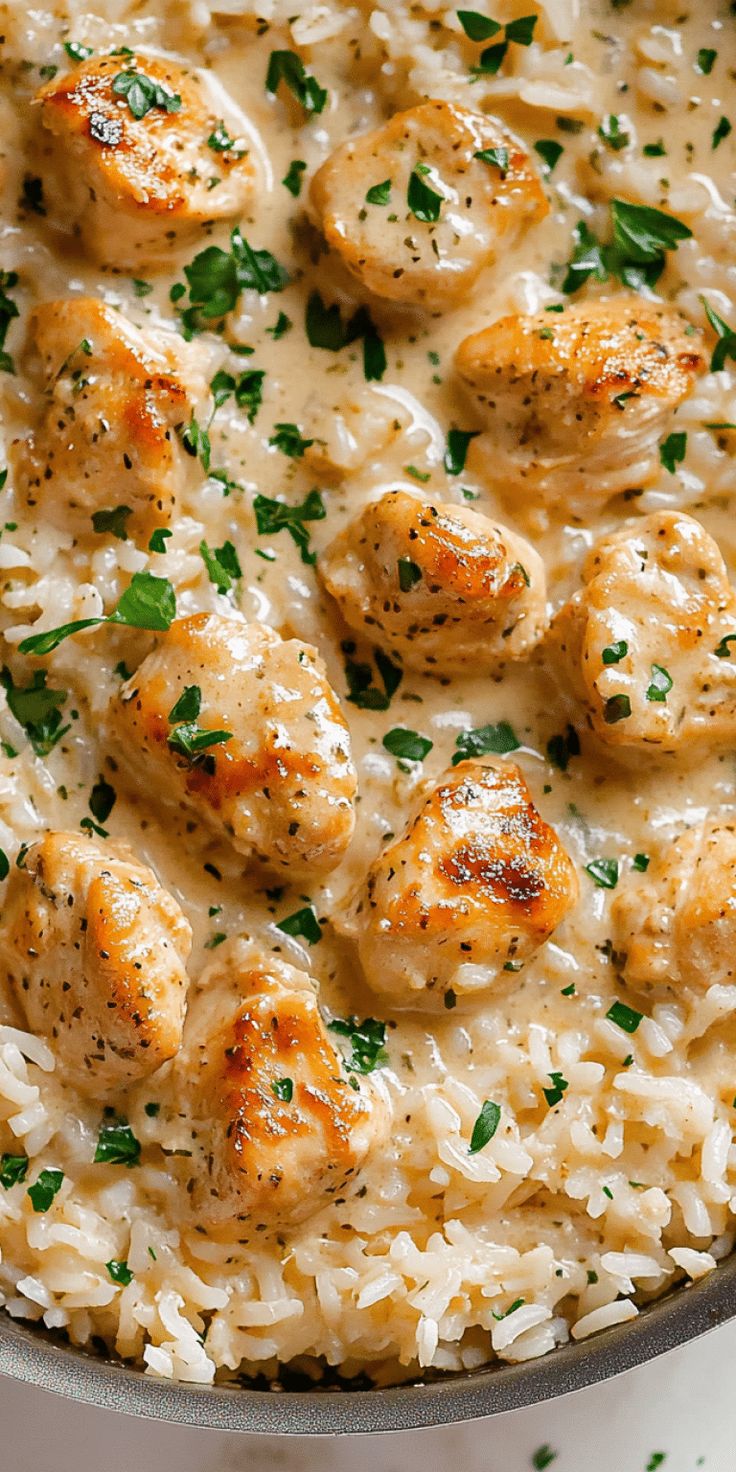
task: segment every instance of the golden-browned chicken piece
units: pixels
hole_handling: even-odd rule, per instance
[[[356,784],[348,728],[317,651],[303,640],[282,640],[271,628],[238,618],[202,613],[175,621],[121,692],[111,711],[111,732],[127,746],[127,760],[138,780],[148,782],[151,792],[191,807],[216,830],[226,835],[239,853],[295,875],[329,870],[338,863],[353,833]]]
[[[375,130],[342,143],[315,174],[311,188],[312,203],[328,243],[337,250],[350,271],[378,296],[442,310],[467,293],[480,272],[523,225],[544,216],[549,208],[537,173],[523,146],[498,120],[445,101],[431,100],[399,114]]]
[[[122,508],[130,510],[123,527],[127,534],[145,546],[152,531],[171,522],[187,459],[176,434],[176,427],[189,422],[193,406],[189,391],[177,368],[177,358],[165,335],[133,326],[121,313],[94,298],[75,298],[44,303],[34,314],[30,328],[42,362],[45,392],[40,423],[28,439],[16,442],[13,451],[19,490],[38,517],[76,536],[92,534],[95,512]]]
[[[461,342],[456,358],[457,367],[489,429],[488,442],[476,442],[475,453],[485,453],[487,475],[495,484],[576,513],[625,489],[646,484],[659,474],[658,448],[674,410],[691,392],[697,371],[704,367],[700,336],[674,309],[622,294],[609,300],[576,302],[559,311],[506,317]]]
[[[74,228],[89,253],[103,265],[126,270],[169,264],[173,246],[187,242],[205,222],[234,217],[245,207],[254,187],[254,167],[247,143],[241,136],[233,103],[206,74],[158,55],[140,54],[90,58],[66,75],[54,77],[36,95],[44,126],[50,133],[44,187],[52,219],[64,229]],[[220,141],[215,149],[207,141],[213,136]]]
[[[684,832],[675,842],[667,846],[643,875],[632,875],[612,903],[615,948],[624,954],[624,977],[631,986],[664,994],[690,989],[703,992],[713,985],[732,985],[736,976],[736,828],[729,821],[710,820]]]
[[[431,791],[405,834],[385,849],[373,864],[354,920],[360,957],[369,985],[408,1007],[440,1006],[449,992],[463,998],[489,989],[504,969],[517,970],[550,936],[577,900],[578,886],[574,865],[551,827],[539,815],[519,766],[486,758],[461,762]]]
[[[546,587],[543,560],[527,541],[475,511],[450,504],[430,505],[403,491],[394,491],[369,504],[337,537],[319,561],[320,576],[350,627],[379,641],[408,666],[426,672],[450,673],[467,664],[482,672],[523,654],[538,642],[546,627]]]
[[[308,975],[272,957],[256,958],[239,942],[201,978],[200,993],[188,1016],[185,1040],[174,1082],[177,1101],[185,1100],[192,1121],[191,1208],[199,1224],[235,1230],[242,1240],[243,1230],[257,1232],[302,1221],[345,1191],[372,1150],[380,1149],[389,1125],[389,1107],[371,1082],[348,1074],[320,1016],[315,984]]]
[[[191,949],[191,927],[173,897],[160,885],[151,869],[137,860],[128,846],[114,841],[100,842],[77,833],[49,833],[28,850],[23,869],[14,868],[4,905],[0,949],[14,992],[32,1031],[50,1039],[63,1071],[83,1094],[104,1097],[148,1076],[174,1055],[180,1046],[187,985],[186,963]]]
[[[557,615],[552,631],[568,669],[576,695],[583,702],[592,728],[607,746],[657,749],[666,753],[732,743],[736,738],[736,601],[719,548],[700,523],[690,516],[670,511],[654,513],[624,526],[592,550],[583,569],[584,586]]]

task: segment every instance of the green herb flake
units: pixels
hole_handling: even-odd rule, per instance
[[[666,156],[666,149],[663,140],[659,139],[657,142],[644,145],[642,151],[645,157],[661,157]]]
[[[532,1457],[532,1466],[535,1472],[543,1472],[548,1467],[557,1459],[558,1453],[552,1450],[549,1444],[544,1444],[536,1450]]]
[[[299,549],[302,561],[309,566],[316,561],[316,553],[310,549],[310,533],[305,523],[324,519],[326,512],[319,489],[312,489],[300,505],[291,506],[282,501],[258,495],[254,499],[253,506],[258,534],[269,535],[286,530]]]
[[[268,65],[265,84],[267,92],[275,96],[282,81],[307,114],[317,115],[322,113],[328,98],[328,91],[321,87],[314,76],[306,71],[303,61],[295,52],[288,50],[276,50],[271,52]]]
[[[291,1078],[286,1077],[272,1081],[271,1086],[272,1092],[277,1099],[283,1102],[290,1103],[293,1097],[294,1086]]]
[[[488,165],[496,168],[500,171],[502,178],[505,178],[509,164],[509,151],[506,147],[498,146],[475,151],[473,157]]]
[[[125,98],[131,113],[136,120],[142,119],[151,109],[156,108],[171,114],[179,112],[182,105],[182,98],[167,86],[152,79],[144,73],[132,68],[118,73],[114,78],[112,84],[113,95]]]
[[[608,889],[614,889],[618,883],[619,873],[619,867],[618,860],[611,858],[599,858],[593,860],[584,867],[586,871],[598,887]]]
[[[46,671],[35,671],[29,687],[15,686],[10,670],[4,666],[0,674],[0,683],[5,690],[9,710],[24,729],[35,754],[40,757],[46,757],[69,730],[69,724],[63,726],[61,710],[67,699],[68,691],[48,689]]]
[[[448,430],[444,460],[444,467],[447,473],[451,475],[461,474],[465,468],[468,449],[470,442],[482,432],[478,430],[471,431],[456,429]]]
[[[35,1213],[43,1214],[48,1211],[64,1180],[64,1174],[60,1169],[48,1168],[41,1171],[35,1182],[28,1188],[27,1193]]]
[[[698,51],[695,69],[703,75],[709,75],[711,72],[718,53],[715,49],[707,48],[702,48]]]
[[[388,709],[392,698],[401,683],[403,672],[384,652],[377,648],[372,652],[378,674],[383,686],[383,691],[373,684],[373,671],[370,664],[350,658],[346,659],[345,672],[348,689],[347,700],[361,709],[382,710]],[[348,644],[344,649],[351,650],[354,646]]]
[[[502,721],[495,724],[491,724],[460,733],[456,738],[456,751],[452,759],[453,766],[467,759],[490,753],[503,755],[518,749],[521,744],[514,730],[508,722]]]
[[[303,181],[303,175],[307,168],[306,160],[294,159],[290,163],[286,174],[281,181],[283,185],[294,198],[298,198],[301,193]]]
[[[493,1101],[485,1100],[474,1124],[468,1150],[469,1155],[475,1155],[486,1146],[496,1133],[501,1117],[501,1107]]]
[[[243,575],[235,545],[230,540],[226,541],[222,547],[213,549],[203,540],[198,547],[210,581],[222,595],[233,589],[234,583]]]
[[[90,58],[94,53],[93,48],[87,46],[77,42],[72,41],[70,42],[64,42],[64,49],[68,57],[75,62],[81,62]]]
[[[27,638],[18,646],[20,653],[42,655],[50,653],[66,638],[81,631],[104,624],[120,625],[163,632],[168,630],[176,615],[175,591],[169,582],[145,571],[135,573],[128,588],[124,591],[113,614],[75,621]]]
[[[549,761],[561,771],[566,773],[571,759],[580,755],[581,748],[578,733],[572,725],[568,724],[563,733],[553,735],[547,742],[546,751]]]
[[[412,730],[397,726],[385,734],[382,743],[385,749],[398,759],[411,762],[421,762],[424,758],[433,748],[433,742],[429,739]]]
[[[501,31],[502,27],[498,22],[475,11],[463,9],[456,12],[459,21],[466,36],[474,42],[482,42],[489,39]]]
[[[390,199],[392,184],[392,180],[388,177],[387,179],[369,188],[366,193],[365,198],[366,203],[377,206],[386,206],[390,203]]]
[[[656,1472],[665,1463],[667,1454],[660,1451],[652,1453],[647,1463],[646,1472]]]
[[[101,1124],[93,1163],[118,1165],[119,1164],[131,1168],[140,1164],[141,1146],[127,1121],[120,1118]]]
[[[604,118],[598,129],[598,135],[611,150],[617,152],[627,147],[630,142],[630,134],[621,128],[619,117],[611,114]]]
[[[552,1108],[562,1100],[563,1096],[569,1085],[560,1072],[553,1071],[549,1075],[551,1082],[551,1087],[543,1088],[543,1093],[549,1107]]]
[[[618,640],[611,645],[604,648],[601,655],[604,666],[609,666],[617,664],[628,654],[628,644],[626,640]]]
[[[687,432],[672,432],[660,446],[659,454],[661,463],[670,473],[674,473],[677,465],[685,459],[687,443]]]
[[[133,1281],[134,1275],[128,1266],[127,1261],[123,1260],[110,1260],[105,1265],[109,1275],[113,1282],[121,1286],[126,1287]]]
[[[163,555],[166,551],[166,541],[171,538],[173,534],[171,530],[167,528],[156,528],[152,533],[148,545],[148,551],[154,553]]]
[[[628,1034],[635,1034],[643,1018],[643,1014],[616,1000],[611,1006],[606,1014],[606,1018]]]
[[[633,858],[632,863],[632,867],[639,872],[646,872],[650,863],[650,857],[643,853],[636,853]]]
[[[115,805],[117,798],[116,790],[101,776],[92,788],[89,800],[89,807],[95,820],[101,824],[107,821]]]
[[[303,438],[297,425],[289,422],[281,422],[274,425],[274,432],[269,439],[268,443],[289,458],[296,459],[302,458],[306,450],[314,444],[314,439]]]
[[[385,1048],[386,1034],[386,1023],[368,1017],[360,1023],[354,1016],[346,1020],[336,1018],[328,1023],[328,1029],[339,1036],[348,1039],[352,1051],[345,1061],[345,1066],[348,1071],[365,1075],[370,1073],[380,1065],[388,1062],[388,1055]]]
[[[556,165],[564,152],[564,147],[558,141],[550,139],[539,139],[533,145],[534,149],[542,161],[544,172],[549,176],[554,170]]]
[[[732,131],[732,125],[727,117],[722,115],[712,135],[712,150],[717,149],[725,138],[729,136]]]
[[[614,724],[631,716],[631,706],[629,697],[625,694],[620,693],[608,698],[605,702],[603,712],[604,721],[608,724]]]
[[[17,285],[19,278],[17,272],[0,270],[0,370],[11,374],[15,373],[13,358],[5,351],[5,342],[11,322],[19,316],[18,308],[8,293]]]
[[[0,1186],[7,1191],[15,1185],[25,1181],[30,1163],[26,1155],[14,1155],[10,1153],[4,1153],[0,1158]]]
[[[120,505],[110,510],[100,510],[93,513],[92,518],[93,530],[98,534],[109,534],[119,540],[124,541],[128,540],[128,533],[126,527],[127,520],[132,514],[132,508],[124,505]]]
[[[422,580],[422,571],[419,565],[407,556],[401,556],[397,562],[399,585],[402,592],[408,592],[418,583]]]
[[[289,274],[270,252],[252,247],[236,226],[231,233],[229,252],[211,244],[196,255],[190,264],[183,268],[189,290],[190,306],[184,314],[183,322],[187,332],[199,331],[202,326],[222,318],[235,308],[242,290],[255,290],[261,295],[282,291],[289,282]]]
[[[651,664],[651,681],[646,690],[646,701],[657,703],[665,703],[668,694],[673,686],[673,681],[668,671],[659,664]]]
[[[277,928],[285,934],[306,940],[309,946],[317,944],[322,938],[322,931],[313,905],[308,905],[296,911],[277,923]]]
[[[418,163],[410,174],[407,195],[407,202],[409,210],[421,223],[434,223],[439,220],[443,197],[426,182],[426,177],[430,175],[430,170],[427,165]]]

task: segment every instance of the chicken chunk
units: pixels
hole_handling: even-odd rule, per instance
[[[295,875],[329,870],[338,863],[353,833],[356,781],[347,726],[316,649],[300,640],[282,640],[271,628],[232,617],[201,613],[176,621],[125,686],[112,710],[112,733],[124,742],[137,781],[146,780],[153,791],[191,808],[216,830],[226,835],[239,853]]]
[[[129,512],[123,523],[126,534],[145,545],[153,529],[171,523],[187,460],[174,429],[191,418],[192,397],[199,387],[191,373],[186,382],[178,371],[176,354],[164,334],[136,329],[123,315],[95,298],[79,298],[44,303],[34,314],[30,328],[42,362],[45,390],[41,422],[29,438],[14,445],[14,459],[19,487],[33,513],[76,536],[92,534],[94,512],[117,509]]]
[[[104,1098],[151,1074],[176,1053],[180,1045],[187,986],[186,964],[192,945],[191,927],[173,897],[161,887],[151,869],[138,861],[126,844],[100,841],[77,833],[49,833],[28,850],[23,869],[13,869],[4,909],[0,946],[9,978],[31,1031],[51,1039],[63,1071],[85,1095]]]
[[[67,230],[71,222],[89,254],[104,265],[124,270],[170,265],[172,248],[191,239],[205,222],[236,217],[251,198],[255,177],[251,151],[242,133],[243,117],[209,74],[181,66],[165,57],[139,53],[127,56],[94,57],[43,86],[37,95],[44,127],[51,135],[44,186],[51,217]],[[212,136],[224,142],[214,150],[207,142]]]
[[[355,1089],[320,1015],[315,984],[308,975],[272,957],[255,959],[241,941],[202,977],[200,996],[191,1009],[175,1084],[176,1101],[185,1100],[193,1125],[194,1145],[190,1197],[192,1211],[201,1225],[234,1229],[242,1239],[244,1222],[252,1232],[302,1222],[347,1189],[371,1151],[378,1151],[389,1129],[389,1107],[370,1079],[362,1079]]]
[[[654,513],[621,528],[591,551],[584,572],[584,586],[558,614],[552,632],[569,670],[576,695],[585,705],[591,727],[606,746],[657,749],[665,753],[729,744],[736,738],[736,601],[719,548],[700,523],[688,515],[669,511]]]
[[[736,980],[736,829],[732,823],[711,819],[683,833],[678,840],[668,846],[643,875],[633,875],[615,899],[612,908],[616,949],[624,953],[623,974],[630,986],[663,994],[689,989],[703,991],[714,985],[730,985]]]
[[[440,1006],[449,993],[462,997],[484,992],[495,983],[503,970],[516,971],[550,936],[577,900],[578,886],[574,865],[551,827],[540,817],[519,766],[485,758],[461,762],[431,791],[405,834],[378,856],[369,873],[365,893],[355,914],[360,958],[370,987],[410,1007]]]
[[[313,177],[311,199],[325,237],[359,281],[380,297],[440,309],[448,307],[468,292],[478,275],[521,226],[544,216],[549,208],[536,170],[520,142],[496,119],[444,101],[432,100],[399,114],[375,130],[342,143]]]
[[[523,654],[537,643],[547,626],[544,564],[532,546],[507,528],[498,526],[476,511],[450,504],[430,505],[403,491],[394,491],[369,504],[333,542],[319,562],[319,574],[350,628],[379,640],[407,666],[427,672],[450,673],[465,665],[484,671]]]
[[[687,397],[704,362],[699,334],[672,309],[625,294],[611,299],[573,303],[560,312],[508,316],[461,342],[456,358],[456,367],[490,430],[488,444],[476,442],[475,455],[486,453],[487,474],[494,483],[560,507],[562,511],[582,514],[591,503],[604,501],[618,492],[652,482],[660,471],[658,449],[673,410]]]

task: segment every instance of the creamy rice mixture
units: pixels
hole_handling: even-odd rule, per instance
[[[386,1383],[428,1369],[471,1369],[490,1359],[524,1360],[633,1317],[650,1297],[710,1272],[733,1245],[736,985],[720,961],[696,975],[670,956],[657,986],[625,974],[626,938],[611,906],[655,876],[681,833],[736,816],[734,751],[703,722],[673,756],[645,743],[607,747],[561,666],[555,636],[499,669],[419,674],[345,626],[318,576],[327,545],[362,508],[391,489],[481,512],[530,541],[544,560],[552,613],[580,588],[587,550],[628,519],[673,510],[690,514],[715,538],[733,576],[736,545],[731,503],[736,406],[733,356],[716,355],[715,319],[736,329],[733,109],[734,15],[720,0],[685,6],[672,0],[504,0],[462,15],[440,2],[308,3],[185,0],[0,7],[0,174],[7,327],[0,404],[5,479],[0,497],[0,613],[4,641],[0,731],[0,844],[12,870],[48,829],[126,842],[179,904],[193,928],[192,985],[210,963],[226,971],[242,938],[315,978],[324,1019],[373,1019],[365,1075],[350,1074],[393,1121],[347,1190],[314,1202],[307,1218],[249,1235],[234,1217],[209,1232],[186,1209],[191,1127],[169,1064],[111,1099],[77,1090],[75,1071],[59,1063],[56,1038],[29,1030],[19,992],[0,975],[0,1291],[6,1312],[62,1330],[79,1346],[101,1341],[156,1375],[199,1381],[333,1365]],[[178,613],[241,614],[318,648],[349,726],[359,783],[355,837],[330,873],[265,873],[181,807],[159,805],[159,781],[111,713],[122,679],[154,648],[155,632],[103,625],[71,635],[43,658],[18,649],[33,633],[111,612],[135,575],[148,571],[172,585]],[[404,828],[475,731],[489,729],[473,749],[517,765],[577,871],[580,896],[531,958],[476,977],[472,996],[383,995],[363,979],[354,942],[355,905],[370,865]],[[492,434],[453,363],[460,342],[507,314],[539,312],[628,290],[675,305],[691,325],[704,368],[662,430],[655,472],[612,495],[537,497],[500,483]],[[324,243],[308,183],[337,145],[430,97],[499,119],[525,147],[551,208],[526,223],[455,302],[408,306],[367,290]],[[44,393],[29,332],[39,302],[94,296],[158,333],[201,387],[171,536],[157,544],[108,521],[85,531],[65,519],[62,482],[53,515],[30,502],[17,443],[37,428]],[[212,71],[221,86],[225,144],[210,145],[212,178],[222,175],[229,136],[253,159],[257,184],[239,215],[202,225],[195,239],[170,241],[152,267],[120,268],[112,229],[106,260],[96,261],[65,197],[33,96],[79,64],[124,48]],[[211,243],[228,252],[232,225],[290,275],[239,290],[219,318],[192,315],[185,268]],[[654,208],[687,228],[660,244],[661,274],[603,263],[595,242],[611,240],[611,199]],[[111,1119],[140,1145],[133,1158],[94,1161]],[[300,57],[293,86],[265,87],[275,51]],[[258,495],[302,509],[290,531],[254,504]],[[43,669],[56,702],[17,700]],[[667,702],[668,659],[653,653],[652,680]],[[724,860],[721,920],[736,903],[732,874]],[[101,471],[94,507],[114,512]],[[219,375],[225,397],[215,410],[207,386]],[[353,337],[344,328],[362,305],[368,312]],[[328,1033],[350,1064],[350,1038]],[[90,368],[82,345],[75,383]]]

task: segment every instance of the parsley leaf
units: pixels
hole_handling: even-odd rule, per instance
[[[475,11],[461,9],[456,12],[458,18],[465,34],[472,41],[481,42],[489,39],[500,32],[502,27],[498,22]]]
[[[391,700],[402,680],[403,672],[399,666],[394,664],[380,649],[374,649],[373,653],[376,667],[383,686],[383,692],[373,685],[373,672],[370,664],[347,658],[345,666],[345,673],[348,686],[347,700],[362,709],[387,710]],[[355,647],[349,644],[343,647],[346,652]]]
[[[427,165],[420,163],[415,166],[410,175],[407,193],[407,203],[410,211],[420,222],[431,223],[438,221],[444,197],[425,182],[425,177],[431,173]]]
[[[606,1014],[607,1019],[611,1021],[628,1034],[634,1034],[643,1018],[643,1014],[616,1000]]]
[[[298,459],[303,457],[305,450],[316,442],[312,439],[303,438],[297,424],[281,422],[274,426],[275,433],[268,440],[269,445],[279,450],[286,456],[293,459]]]
[[[686,455],[687,437],[687,432],[671,432],[660,446],[659,454],[661,463],[670,473],[674,473],[677,464],[682,463]]]
[[[413,560],[406,556],[401,556],[397,562],[397,567],[400,590],[408,593],[422,578],[421,568]]]
[[[569,1085],[560,1072],[550,1072],[551,1087],[543,1088],[543,1093],[549,1107],[553,1107],[561,1101],[565,1092]]]
[[[15,370],[13,359],[4,349],[7,333],[13,319],[19,316],[18,308],[8,293],[18,282],[18,273],[14,271],[6,272],[0,268],[0,370],[14,374]]]
[[[491,724],[460,733],[456,738],[456,751],[452,759],[453,766],[469,758],[476,757],[487,753],[506,754],[519,748],[521,744],[509,722],[502,721],[496,724]]]
[[[134,118],[140,120],[154,107],[171,114],[176,113],[181,109],[182,103],[181,97],[165,85],[154,80],[135,68],[118,73],[114,78],[112,84],[112,91],[115,96],[124,97]]]
[[[473,157],[491,166],[498,168],[502,176],[505,177],[509,163],[509,150],[505,147],[491,147],[474,152]]]
[[[313,564],[316,559],[316,553],[310,550],[310,534],[305,522],[324,519],[326,512],[320,491],[313,488],[300,505],[291,506],[280,500],[268,498],[259,494],[254,498],[253,506],[258,533],[266,536],[286,529],[300,551],[301,559],[306,564]]]
[[[593,860],[584,867],[598,888],[614,889],[618,883],[619,873],[619,867],[618,860],[614,858],[599,858]]]
[[[40,655],[50,654],[66,638],[85,629],[105,624],[120,625],[163,632],[168,630],[176,615],[176,604],[174,590],[170,582],[145,571],[135,573],[112,614],[78,620],[24,639],[19,646],[19,652]]]
[[[283,186],[289,191],[294,198],[300,197],[303,181],[303,174],[307,168],[307,164],[304,160],[294,159],[290,163],[286,174],[281,181]]]
[[[127,1261],[123,1260],[110,1260],[105,1265],[110,1277],[112,1281],[124,1287],[129,1285],[133,1281],[134,1275],[128,1266]]]
[[[546,750],[549,761],[561,771],[565,773],[572,758],[580,755],[581,748],[578,733],[572,725],[568,724],[563,734],[554,734],[547,742]]]
[[[232,738],[233,733],[225,730],[215,730],[203,729],[192,722],[184,722],[173,729],[167,739],[169,747],[178,754],[186,758],[190,765],[197,765],[201,755],[213,746],[223,744]]]
[[[35,1213],[42,1214],[48,1211],[64,1180],[64,1174],[60,1169],[48,1168],[41,1171],[34,1184],[29,1187],[27,1192]]]
[[[122,1164],[132,1168],[140,1163],[141,1146],[126,1120],[121,1118],[101,1124],[93,1163]]]
[[[170,711],[168,717],[170,723],[195,721],[199,717],[201,706],[201,689],[198,685],[185,686],[185,688]]]
[[[652,664],[651,669],[652,678],[646,692],[646,701],[665,704],[667,695],[673,687],[673,681],[668,671],[663,667],[657,664]]]
[[[202,321],[207,322],[222,318],[235,307],[243,289],[253,289],[262,295],[283,290],[290,280],[289,274],[269,251],[252,248],[236,226],[231,233],[230,250],[226,251],[217,246],[209,246],[195,256],[190,264],[183,268],[189,289],[190,308],[185,314],[185,324],[190,330],[197,331]]]
[[[420,762],[433,749],[433,742],[429,739],[412,730],[401,727],[395,727],[384,735],[382,743],[387,751],[399,759],[414,762]]]
[[[631,706],[629,697],[625,694],[620,693],[608,698],[605,702],[603,714],[606,724],[615,724],[631,715]]]
[[[0,1186],[6,1190],[11,1189],[14,1185],[25,1181],[30,1163],[27,1155],[14,1155],[10,1153],[4,1153],[0,1158]]]
[[[544,1444],[535,1451],[532,1458],[532,1466],[535,1472],[544,1472],[557,1458],[557,1452],[553,1451],[548,1444]]]
[[[366,203],[378,206],[387,206],[390,200],[392,181],[389,177],[387,179],[369,188],[366,193],[365,198]]]
[[[90,811],[97,822],[101,824],[108,819],[117,799],[116,791],[101,775],[91,790],[89,802]]]
[[[173,534],[171,530],[167,528],[155,528],[150,537],[148,547],[149,552],[163,555],[166,551],[166,540],[170,538]]]
[[[727,117],[722,116],[712,134],[712,150],[717,149],[722,141],[732,132],[732,125]]]
[[[628,653],[628,642],[625,640],[619,640],[608,646],[602,650],[601,658],[604,665],[609,666],[619,663]]]
[[[445,469],[448,474],[457,475],[462,473],[465,468],[467,453],[470,442],[479,435],[481,431],[468,431],[457,429],[448,430],[444,464]]]
[[[321,87],[314,76],[306,71],[302,60],[295,52],[288,50],[274,50],[270,54],[265,85],[267,91],[274,95],[282,81],[308,114],[320,114],[324,109],[328,96],[327,90]]]
[[[736,361],[736,333],[710,306],[705,297],[701,296],[700,299],[705,311],[708,322],[716,333],[719,340],[711,357],[710,370],[714,372],[722,370],[728,357]]]
[[[229,592],[237,579],[243,576],[236,548],[232,542],[228,540],[219,548],[211,549],[204,539],[199,543],[199,550],[205,565],[210,580],[221,594]]]
[[[542,160],[545,174],[550,175],[564,152],[564,147],[558,141],[549,139],[540,139],[533,144],[534,150]]]
[[[293,913],[277,923],[277,928],[287,935],[304,938],[310,946],[319,942],[323,936],[314,906],[308,905]]]
[[[290,1103],[293,1097],[293,1080],[290,1078],[283,1078],[272,1081],[271,1086],[272,1092],[276,1098],[283,1102]]]
[[[68,57],[72,60],[78,62],[84,61],[94,54],[93,48],[87,46],[76,42],[64,42],[64,49]]]
[[[132,508],[124,505],[120,505],[110,510],[100,510],[93,513],[92,518],[93,530],[99,534],[109,533],[118,540],[124,541],[128,540],[128,534],[125,523],[132,514]]]
[[[70,729],[69,725],[62,726],[61,710],[67,698],[68,691],[48,689],[46,671],[35,670],[30,686],[24,687],[15,685],[10,670],[4,666],[0,676],[0,682],[5,690],[9,709],[25,731],[35,754],[40,757],[45,757]]]
[[[485,1147],[496,1133],[501,1117],[501,1107],[493,1101],[485,1100],[474,1124],[469,1145],[468,1153],[472,1155],[477,1153]]]
[[[388,1055],[385,1048],[386,1032],[386,1023],[368,1017],[359,1023],[354,1016],[346,1020],[334,1018],[328,1025],[328,1029],[349,1040],[352,1052],[345,1062],[346,1070],[364,1075],[371,1073],[378,1065],[388,1062]]]

